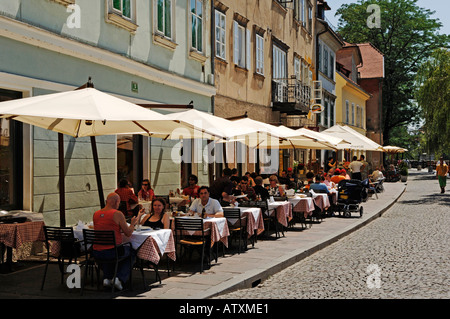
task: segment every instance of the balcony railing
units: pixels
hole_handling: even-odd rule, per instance
[[[311,87],[294,77],[293,78],[277,79],[272,79],[272,100],[274,109],[285,113],[294,114],[305,114],[309,111],[311,96]]]

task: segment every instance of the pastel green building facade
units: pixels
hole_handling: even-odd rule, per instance
[[[172,31],[170,37],[158,31],[158,0],[132,0],[123,2],[131,5],[130,19],[113,7],[116,1],[106,0],[95,1],[89,0],[12,0],[0,2],[0,90],[19,92],[26,97],[76,89],[91,77],[96,89],[109,93],[135,103],[169,104],[186,105],[192,101],[195,109],[212,112],[212,97],[215,93],[210,58],[209,1],[197,1],[203,9],[201,32],[202,52],[192,45],[192,17],[189,0],[172,0],[169,14]],[[46,224],[59,224],[59,189],[57,133],[24,124],[22,142],[23,164],[19,168],[22,187],[22,200],[14,208],[44,213]],[[78,220],[89,221],[94,211],[100,207],[98,196],[90,139],[64,136],[66,202],[66,217],[68,225],[75,224]],[[170,141],[142,136],[134,146],[141,150],[142,160],[140,169],[142,178],[149,178],[156,194],[167,194],[170,189],[180,188],[180,164],[173,162],[170,155],[173,147],[178,141]],[[116,135],[96,137],[104,192],[105,196],[117,187],[118,144]],[[201,165],[197,165],[195,171],[201,181],[208,181]],[[136,191],[141,181],[135,180],[134,184]],[[170,111],[162,108],[156,110],[164,113]]]

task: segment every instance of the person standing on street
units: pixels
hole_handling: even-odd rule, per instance
[[[442,156],[440,157],[440,161],[438,165],[436,165],[436,175],[438,179],[441,190],[441,194],[445,192],[446,182],[447,176],[446,176],[449,170],[447,164],[444,163],[444,160]]]
[[[362,180],[361,169],[364,165],[363,163],[357,160],[357,156],[353,156],[353,160],[349,165],[350,170],[351,168],[351,178],[353,179]]]

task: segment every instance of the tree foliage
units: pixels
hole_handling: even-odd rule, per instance
[[[417,101],[422,109],[425,122],[424,129],[426,135],[427,145],[430,152],[435,152],[439,156],[445,153],[449,154],[450,150],[450,53],[449,49],[442,48],[433,52],[429,59],[420,66],[417,75],[417,88],[416,95]]]
[[[415,0],[359,0],[355,3],[342,5],[336,12],[340,15],[338,31],[348,43],[363,43],[370,42],[384,54],[385,62],[385,77],[383,83],[383,136],[385,144],[389,144],[394,128],[419,121],[420,113],[418,105],[414,101],[414,85],[415,75],[420,64],[437,48],[445,46],[449,43],[449,36],[437,33],[442,25],[437,19],[431,19],[432,11],[418,7]],[[368,21],[372,12],[367,10],[370,4],[379,5],[381,28],[369,28]]]

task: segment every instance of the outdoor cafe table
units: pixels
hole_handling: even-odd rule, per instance
[[[288,198],[288,201],[293,204],[293,212],[298,213],[303,213],[305,218],[312,214],[315,208],[314,206],[313,199],[312,197],[299,197],[297,196],[292,198]]]
[[[148,260],[154,264],[158,264],[162,255],[166,253],[168,257],[174,261],[176,260],[175,245],[172,230],[170,229],[160,229],[156,230],[150,229],[143,229],[139,230],[135,230],[130,237],[123,237],[123,242],[130,242],[133,249],[137,250],[137,256],[143,260]]]
[[[227,221],[225,217],[208,217],[203,219],[204,227],[206,229],[210,228],[211,238],[211,247],[217,242],[222,242],[228,248],[228,236],[230,235],[228,226]],[[199,218],[201,217],[187,216],[177,217],[175,218]],[[171,224],[172,230],[175,226],[175,223],[173,221]],[[196,235],[196,232],[194,232],[189,235]]]
[[[234,207],[232,208],[237,208],[240,210],[241,216],[247,216],[247,229],[248,237],[250,237],[254,234],[258,235],[262,233],[264,230],[264,221],[262,215],[261,208],[255,207]]]
[[[285,227],[289,226],[288,225],[288,222],[293,218],[292,211],[292,207],[290,202],[286,201],[276,201],[274,202],[269,202],[268,205],[269,211],[272,210],[276,211],[276,216],[279,223]]]
[[[323,211],[329,207],[330,207],[330,202],[328,196],[328,194],[322,193],[313,193],[312,197],[314,201],[315,204]]]
[[[45,241],[45,236],[43,227],[45,223],[42,221],[30,221],[30,222],[7,224],[0,224],[0,244],[7,247],[7,256],[6,265],[9,271],[13,270],[12,269],[12,248],[17,249],[25,243],[30,242],[41,241]],[[3,261],[3,259],[3,248],[1,257]]]

